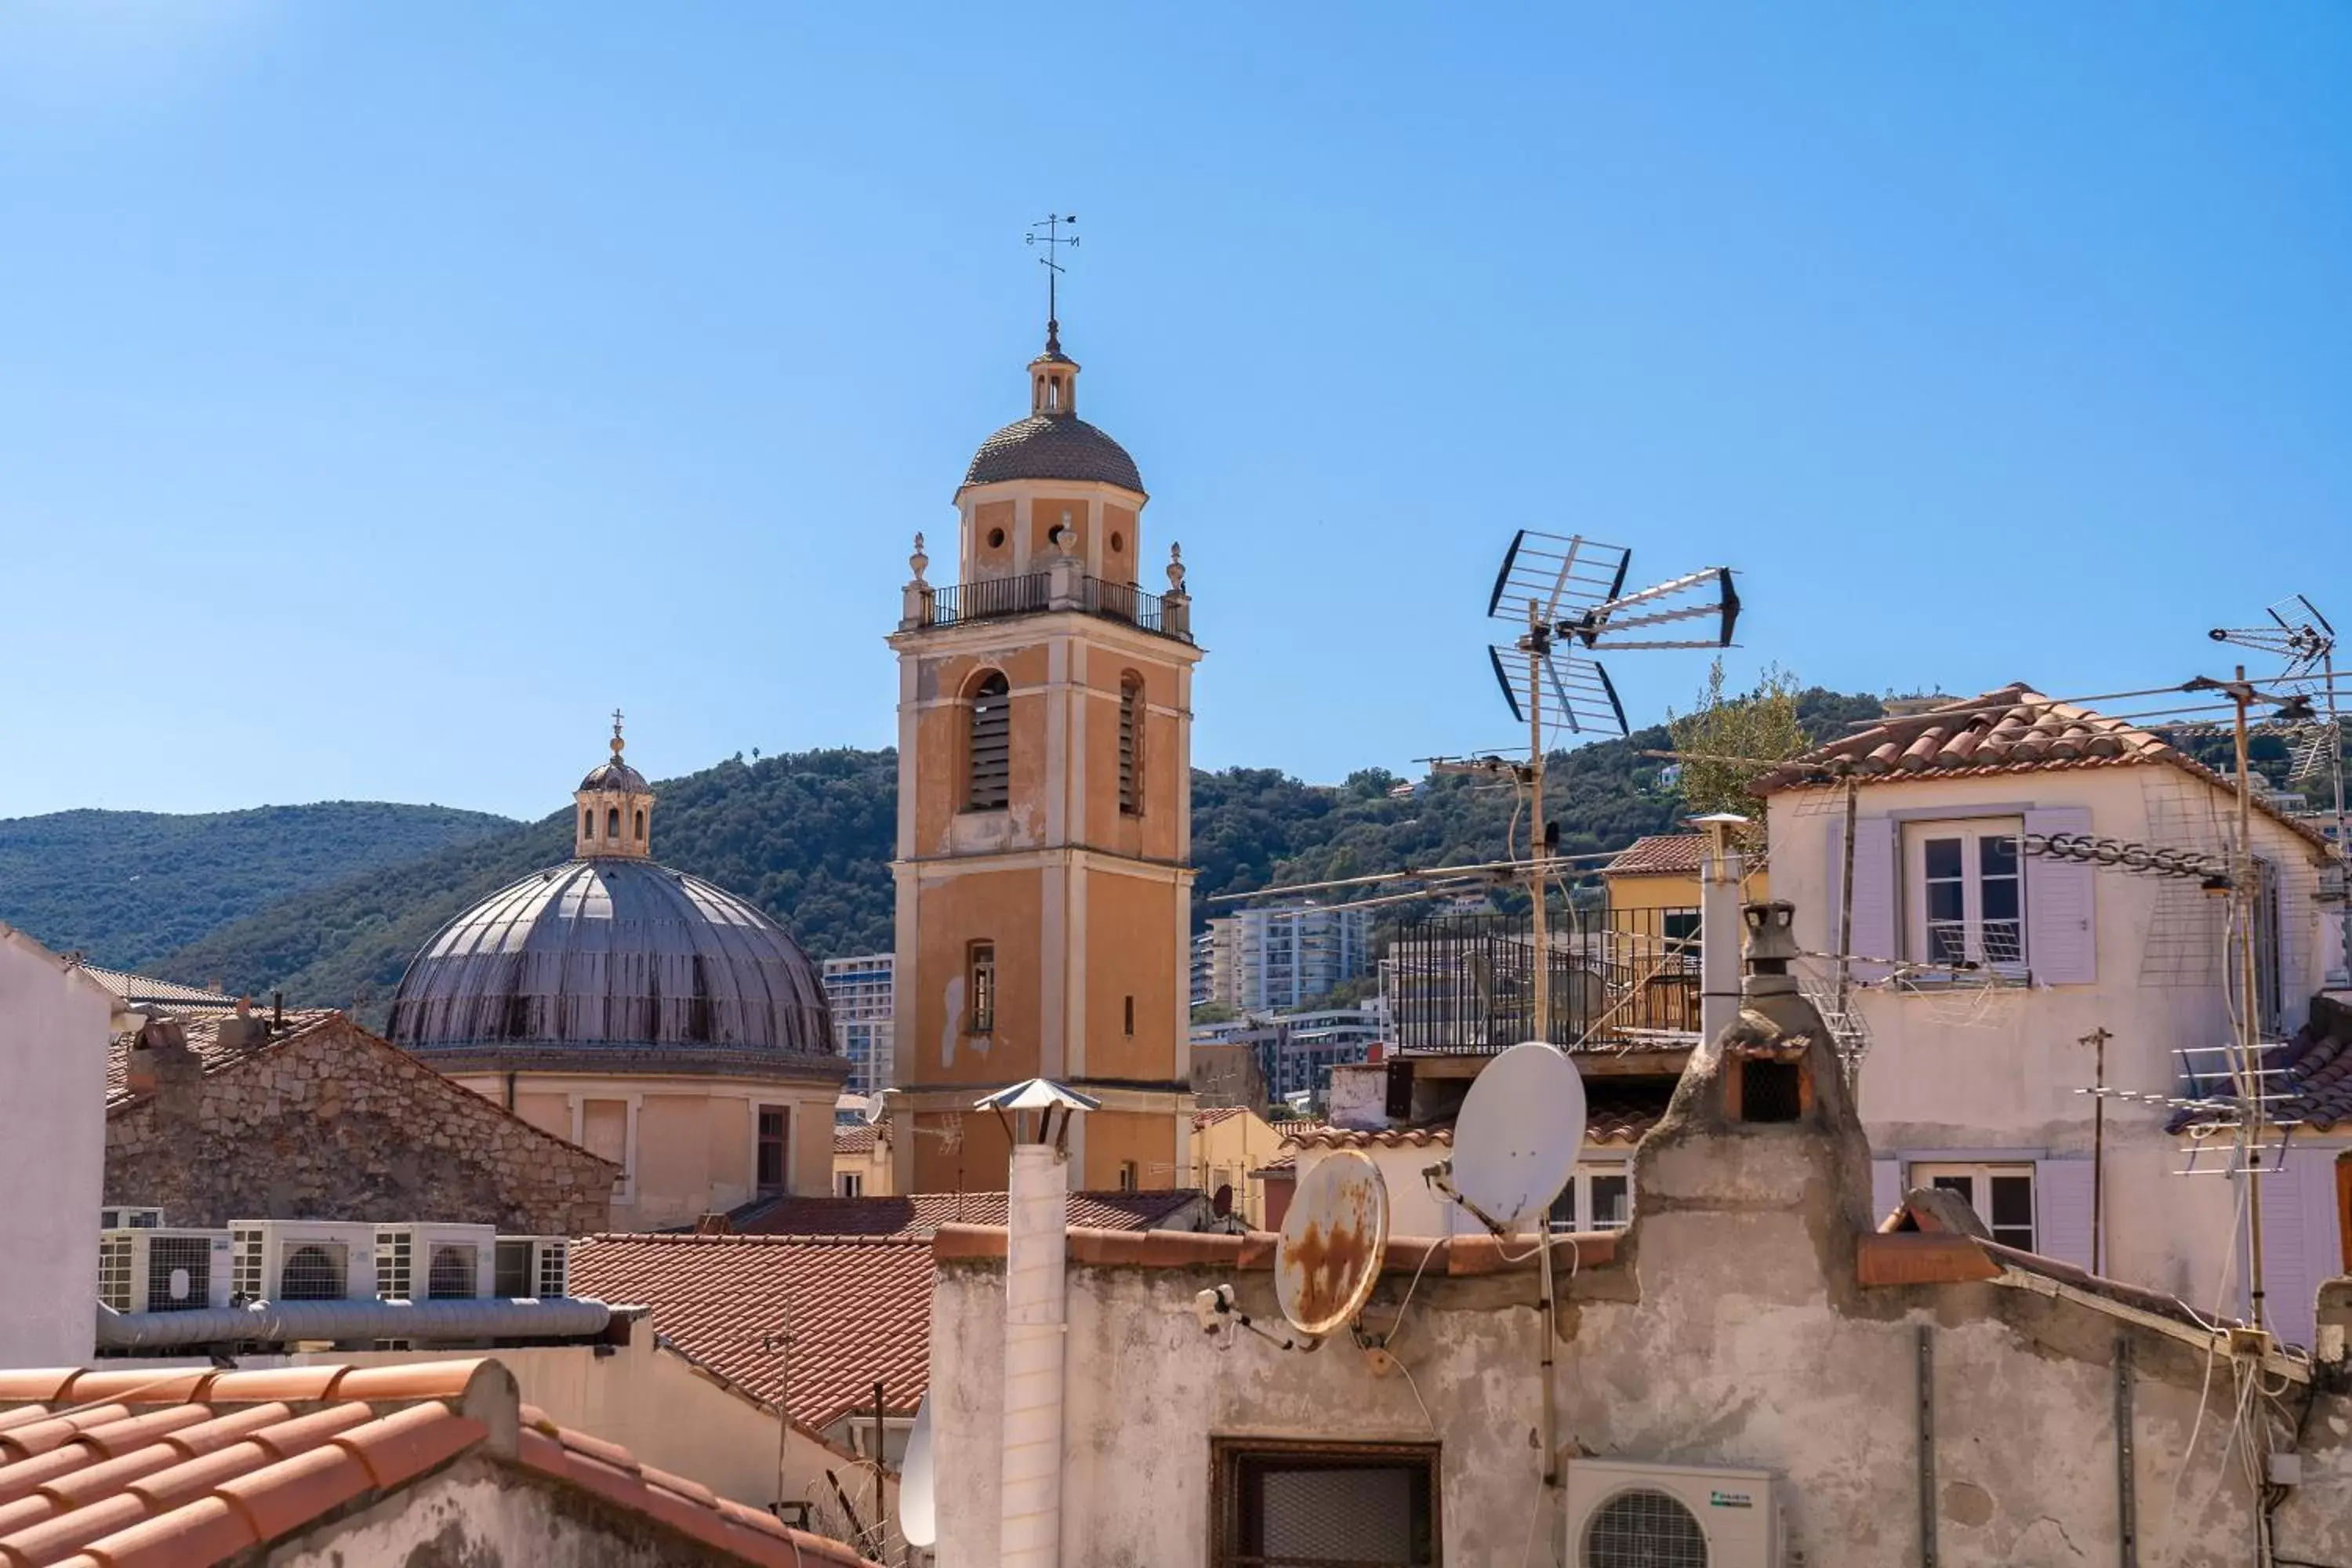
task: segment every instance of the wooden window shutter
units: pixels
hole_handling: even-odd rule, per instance
[[[1010,726],[1009,685],[1003,673],[990,672],[974,689],[970,704],[969,766],[967,808],[976,810],[1002,809],[1009,804],[1009,746]]]
[[[1119,810],[1125,815],[1139,815],[1141,810],[1141,763],[1142,688],[1139,680],[1130,676],[1121,683],[1118,733]]]
[[[2096,981],[2095,868],[2086,863],[2040,855],[2025,860],[2026,960],[2033,980],[2045,984],[2091,984]],[[2028,810],[2023,817],[2027,835],[2089,834],[2092,814],[2084,807],[2053,807]]]
[[[1901,958],[1895,865],[1896,823],[1886,817],[1859,816],[1856,823],[1853,868],[1854,909],[1850,951],[1862,958]],[[1843,816],[1824,816],[1828,866],[1826,907],[1831,913],[1822,952],[1837,951],[1840,899],[1843,884]],[[1883,980],[1890,971],[1884,964],[1855,963],[1853,976],[1861,980]]]

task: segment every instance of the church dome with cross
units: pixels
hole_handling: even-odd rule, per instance
[[[721,1126],[743,1119],[743,1180],[689,1181],[663,1213],[644,1212],[659,1195],[629,1184],[639,1224],[667,1224],[784,1187],[789,1173],[749,1173],[761,1121],[805,1099],[811,1140],[830,1124],[833,1101],[845,1075],[819,972],[790,935],[756,906],[699,878],[657,864],[650,854],[654,791],[625,759],[617,713],[610,758],[584,776],[575,795],[573,858],[504,886],[443,926],[407,965],[392,1006],[387,1036],[435,1068],[499,1098],[528,1119],[633,1169],[656,1121],[679,1121],[666,1172],[684,1158],[719,1160],[725,1149],[696,1151]]]

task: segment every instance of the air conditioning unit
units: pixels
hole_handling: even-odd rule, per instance
[[[375,1225],[366,1222],[233,1219],[230,1223],[234,1248],[233,1290],[245,1300],[366,1300],[375,1296]]]
[[[161,1312],[228,1306],[231,1289],[231,1233],[226,1230],[169,1229],[144,1225],[103,1229],[100,1234],[99,1299],[104,1305],[122,1312]]]
[[[492,1226],[412,1223],[377,1226],[374,1234],[376,1265],[375,1295],[387,1300],[479,1300],[492,1295],[496,1236]]]
[[[562,1299],[568,1296],[568,1239],[562,1237],[498,1237],[493,1295],[501,1298]]]
[[[1779,1568],[1783,1556],[1773,1474],[1762,1470],[1703,1468],[1580,1458],[1568,1465],[1567,1497],[1570,1561],[1578,1568]]]
[[[101,1209],[100,1228],[103,1231],[160,1227],[163,1223],[163,1210],[159,1206],[107,1206]]]

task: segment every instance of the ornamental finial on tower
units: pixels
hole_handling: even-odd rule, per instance
[[[613,713],[613,734],[610,745],[614,760],[620,760],[625,748],[625,742],[623,734],[623,711],[616,707]]]

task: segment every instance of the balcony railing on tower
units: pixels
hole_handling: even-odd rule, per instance
[[[940,627],[1056,611],[1072,611],[1129,625],[1144,631],[1190,643],[1189,596],[1151,595],[1131,584],[1073,574],[1069,588],[1057,596],[1052,572],[972,580],[949,586],[920,589],[920,627]]]

